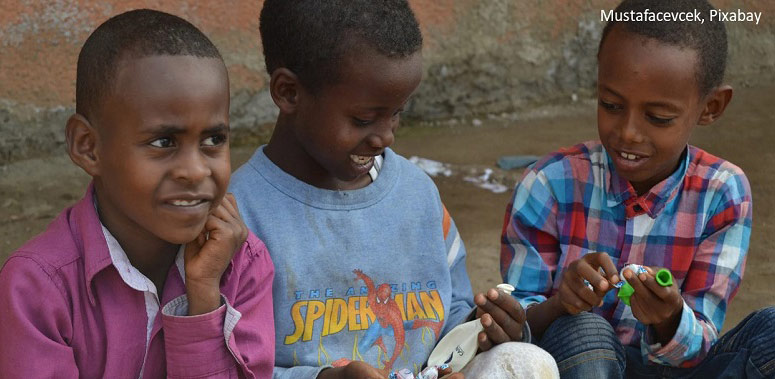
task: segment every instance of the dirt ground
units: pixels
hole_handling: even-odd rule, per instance
[[[456,222],[468,250],[468,272],[475,291],[482,291],[500,282],[498,267],[499,255],[499,239],[506,206],[510,199],[510,191],[498,194],[477,187],[463,180],[465,176],[481,174],[485,168],[494,168],[494,177],[512,189],[522,171],[502,171],[494,167],[499,156],[525,154],[539,155],[585,140],[596,138],[594,104],[586,104],[559,111],[551,110],[548,117],[538,112],[532,117],[492,117],[419,125],[400,130],[394,149],[404,156],[418,156],[450,164],[455,174],[435,179],[446,205]],[[767,285],[775,276],[775,180],[772,174],[775,156],[772,145],[775,141],[773,105],[772,95],[775,91],[775,86],[738,89],[726,115],[714,125],[700,128],[695,133],[691,143],[737,164],[745,171],[751,183],[754,201],[753,231],[743,284],[731,305],[724,329],[729,329],[750,312],[763,306],[775,304],[775,292]],[[22,161],[0,167],[0,262],[4,262],[11,252],[43,229],[66,206],[81,198],[89,178],[62,153],[51,158]],[[252,155],[253,147],[237,147],[232,150],[233,167],[237,167]]]

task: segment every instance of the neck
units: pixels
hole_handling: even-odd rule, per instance
[[[107,228],[123,249],[131,264],[155,284],[160,296],[169,269],[173,264],[180,245],[170,243],[157,237],[135,223],[130,221],[127,225],[121,225],[115,215],[116,211],[108,206],[100,206],[108,204],[107,200],[101,194],[99,185],[95,182],[95,191],[98,207],[98,215],[101,223]]]
[[[265,147],[264,152],[273,163],[285,172],[306,183],[319,188],[333,190],[351,190],[363,188],[372,182],[367,174],[351,182],[341,181],[328,172],[326,168],[319,164],[315,158],[308,154],[298,141],[293,130],[297,126],[293,125],[294,120],[286,115],[281,114],[278,119],[270,141]]]

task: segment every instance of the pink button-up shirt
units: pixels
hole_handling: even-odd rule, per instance
[[[23,246],[10,257],[0,273],[0,377],[28,378],[47,377],[125,378],[192,377],[270,377],[274,364],[274,331],[271,293],[274,269],[265,245],[251,233],[240,251],[236,253],[221,280],[221,292],[224,305],[207,314],[188,317],[185,287],[180,263],[170,268],[161,299],[133,287],[123,280],[112,257],[110,248],[93,204],[93,185],[83,199],[60,214],[44,232]],[[148,312],[152,300],[164,304],[160,312]]]

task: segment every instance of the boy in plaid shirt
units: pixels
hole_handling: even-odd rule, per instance
[[[655,1],[625,0],[614,12],[687,12],[696,9],[706,16],[705,22],[609,22],[603,32],[598,54],[598,127],[601,142],[588,142],[551,154],[526,171],[508,208],[502,236],[501,269],[504,280],[517,288],[514,294],[527,310],[527,319],[535,342],[555,357],[562,377],[718,376],[769,377],[775,374],[775,307],[756,311],[719,340],[727,307],[740,285],[751,231],[752,204],[749,183],[739,167],[687,144],[694,126],[710,124],[721,116],[732,96],[732,88],[722,84],[727,48],[725,26],[706,17],[712,6],[703,0]],[[624,278],[636,289],[629,307],[617,298],[613,285]],[[674,285],[663,287],[657,284],[653,274],[660,268],[668,268],[674,276]],[[638,274],[621,268],[632,262],[646,267],[647,272]]]

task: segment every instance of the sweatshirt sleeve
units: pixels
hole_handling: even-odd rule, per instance
[[[0,273],[0,341],[4,341],[0,346],[0,371],[3,377],[15,378],[50,377],[78,377],[79,373],[72,348],[67,343],[72,337],[72,326],[71,313],[63,293],[59,289],[52,274],[31,258],[16,254],[8,260]]]
[[[466,250],[463,242],[454,222],[446,208],[442,204],[443,210],[443,219],[442,223],[447,254],[447,261],[449,268],[452,289],[450,311],[441,334],[442,337],[453,328],[466,320],[469,316],[474,308],[472,289],[466,268]]]
[[[271,293],[274,270],[271,260],[264,244],[251,233],[240,254],[246,254],[246,260],[243,264],[236,295],[232,303],[222,294],[222,306],[206,314],[186,317],[189,305],[185,294],[165,305],[162,318],[167,362],[168,377],[175,378],[202,377],[234,378],[238,377],[255,378],[265,378],[270,377],[274,363],[274,327],[272,297]]]

